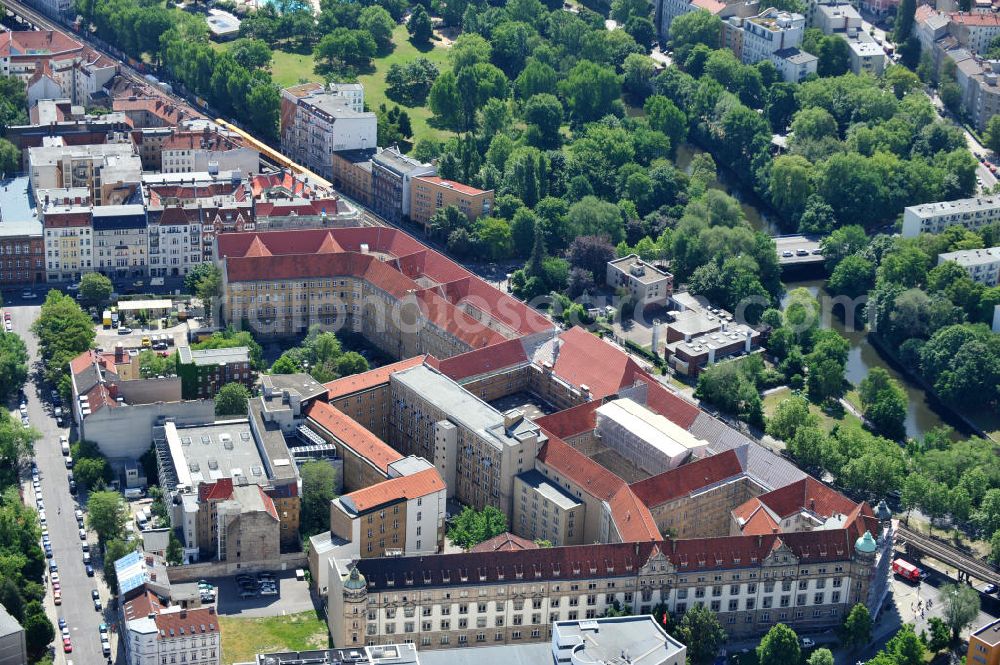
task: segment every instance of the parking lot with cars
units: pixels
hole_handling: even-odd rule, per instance
[[[89,664],[106,662],[113,653],[116,640],[104,605],[109,595],[101,575],[95,572],[102,565],[97,559],[96,547],[85,527],[84,507],[77,503],[76,484],[71,475],[72,462],[64,452],[69,450],[71,432],[57,421],[55,409],[64,407],[50,386],[35,385],[30,379],[16,410],[22,422],[35,428],[41,434],[34,447],[34,459],[27,469],[23,480],[25,501],[37,507],[42,530],[42,544],[47,563],[45,607],[56,630],[53,662],[60,664],[71,662]],[[4,308],[5,325],[23,338],[32,362],[38,361],[37,342],[29,328],[40,312],[36,304]]]

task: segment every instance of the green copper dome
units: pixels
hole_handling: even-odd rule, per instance
[[[857,539],[855,546],[857,552],[859,553],[872,554],[876,552],[877,548],[877,544],[870,532],[866,531],[863,536]]]
[[[356,566],[353,566],[347,579],[344,584],[345,590],[362,590],[366,588],[367,584],[364,576],[360,574]]]

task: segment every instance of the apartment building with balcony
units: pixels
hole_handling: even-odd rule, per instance
[[[471,221],[490,214],[493,208],[494,198],[494,190],[482,190],[457,182],[433,176],[419,176],[411,180],[410,218],[413,222],[423,225],[426,232],[429,228],[429,221],[438,210],[450,206],[455,206]]]
[[[117,278],[146,276],[148,272],[148,238],[145,206],[138,204],[130,205],[106,205],[93,208],[91,215],[93,230],[93,260],[95,269],[108,276]]]
[[[46,281],[45,245],[42,224],[35,211],[35,200],[30,187],[30,180],[26,175],[0,180],[0,285],[4,286],[40,284]]]
[[[992,247],[983,249],[965,250],[943,253],[938,255],[938,265],[949,261],[954,262],[966,270],[973,281],[989,287],[996,286],[1000,283],[1000,247]]]
[[[1000,220],[1000,198],[992,196],[981,196],[979,197],[922,204],[904,208],[902,231],[902,236],[908,238],[924,233],[936,234],[951,226],[959,225],[970,230],[975,231]]]
[[[122,141],[84,145],[66,145],[61,136],[44,138],[41,146],[28,149],[28,168],[32,186],[35,191],[50,189],[83,187],[87,189],[95,206],[123,202],[118,190],[131,192],[140,189],[142,167],[140,159],[131,143],[122,136]]]
[[[95,270],[92,213],[91,207],[69,206],[55,206],[44,210],[42,214],[42,222],[44,237],[46,276],[47,281],[75,281],[81,279],[82,275]]]
[[[800,14],[769,8],[755,16],[746,17],[732,16],[723,25],[723,40],[744,64],[751,64],[764,60],[771,60],[787,82],[797,82],[816,71],[817,57],[799,50],[805,29],[805,17]]]
[[[282,91],[280,123],[281,151],[293,160],[329,180],[334,180],[333,158],[334,152],[374,148],[377,144],[377,118],[374,113],[363,111],[363,90],[360,86],[335,84],[329,88],[315,82],[291,87]]]
[[[372,185],[371,206],[376,213],[394,223],[410,217],[412,209],[412,191],[414,179],[420,176],[432,176],[436,174],[436,168],[430,164],[425,164],[404,155],[395,146],[381,151],[372,157]]]

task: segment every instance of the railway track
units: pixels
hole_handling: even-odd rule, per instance
[[[918,533],[901,526],[897,530],[897,540],[905,542],[909,551],[914,551],[918,552],[952,566],[965,575],[991,583],[1000,585],[1000,570],[985,561],[969,555],[943,542]]]

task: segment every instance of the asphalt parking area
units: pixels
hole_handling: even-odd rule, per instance
[[[277,585],[277,595],[257,595],[246,598],[240,596],[242,591],[236,580],[236,575],[219,578],[209,578],[207,581],[217,587],[217,614],[227,616],[261,617],[300,613],[314,609],[314,603],[307,582],[296,580],[294,571],[273,572]]]

